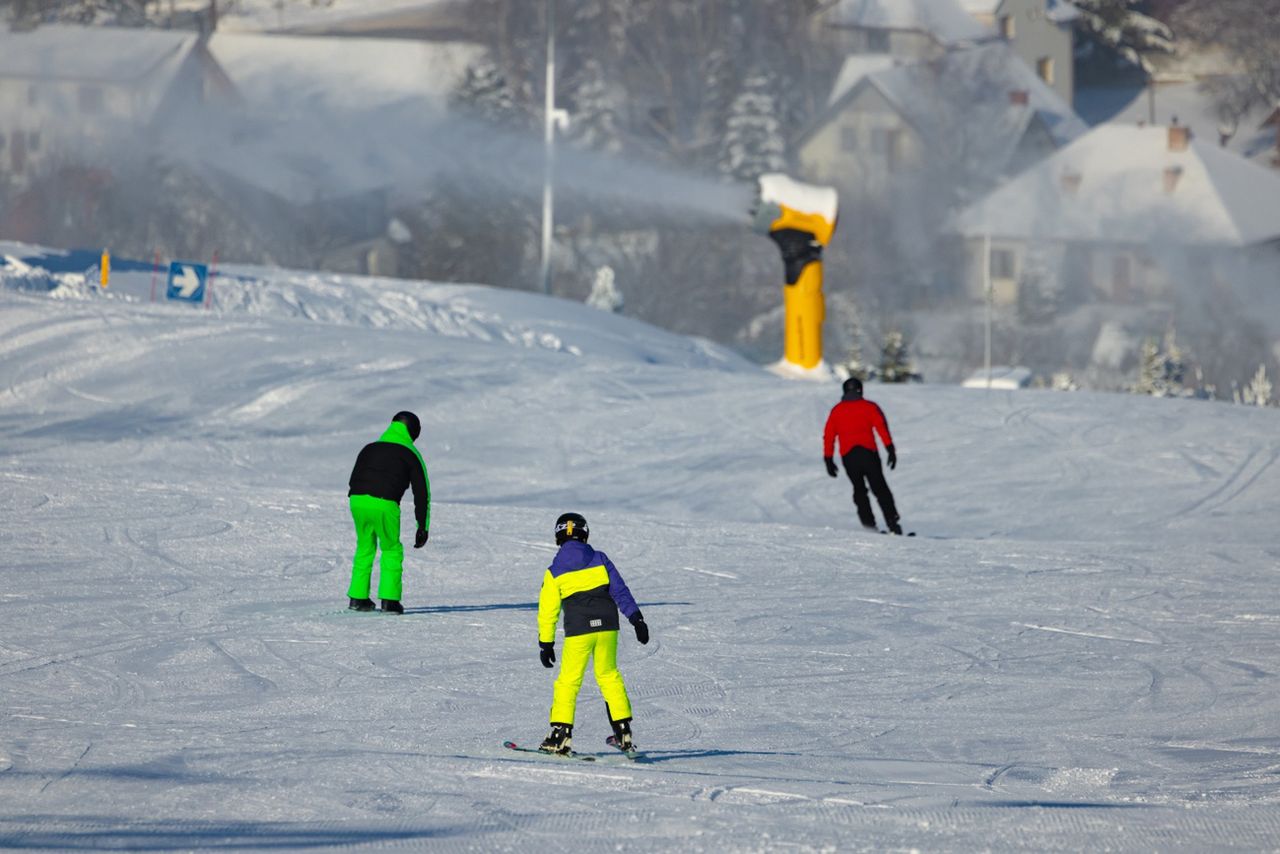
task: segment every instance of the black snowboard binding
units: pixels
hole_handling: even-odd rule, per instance
[[[631,725],[631,718],[627,718],[615,721],[611,721],[614,737],[613,745],[623,752],[632,752],[636,750],[632,736]]]
[[[539,746],[539,750],[547,753],[558,754],[568,754],[572,752],[572,724],[557,723],[553,722],[549,734]]]
[[[399,600],[387,599],[382,599],[382,610],[384,613],[399,614],[404,614],[404,608]]]

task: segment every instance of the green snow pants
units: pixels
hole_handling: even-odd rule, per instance
[[[348,498],[355,527],[357,541],[348,596],[354,599],[369,599],[372,569],[375,556],[380,546],[381,555],[378,591],[378,599],[400,601],[402,591],[402,569],[404,549],[400,541],[400,507],[398,503],[367,495],[353,495]]]

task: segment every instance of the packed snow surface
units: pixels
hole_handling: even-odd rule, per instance
[[[29,247],[8,247],[0,284],[0,847],[70,850],[413,848],[448,851],[1105,850],[1276,850],[1280,842],[1280,533],[1280,410],[1119,395],[868,385],[892,426],[900,465],[888,475],[912,539],[859,530],[846,481],[825,476],[819,435],[839,384],[787,382],[719,348],[572,303],[509,291],[236,268],[217,272],[211,308],[150,301],[147,271],[121,273],[102,294],[72,275],[42,275]],[[545,733],[553,673],[538,664],[535,609],[556,515],[581,511],[640,602],[654,638],[642,647],[624,626],[619,653],[646,762],[632,764],[606,747],[604,706],[589,676],[579,700],[575,746],[599,761],[558,760],[504,750],[503,739],[534,745]],[[404,617],[345,610],[352,543],[345,484],[355,455],[403,407],[419,413],[434,496],[430,543],[406,554]]]

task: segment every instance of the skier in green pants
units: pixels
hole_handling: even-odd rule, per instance
[[[407,488],[412,488],[417,526],[413,548],[422,548],[427,541],[430,518],[430,487],[426,466],[414,443],[420,434],[420,421],[413,412],[398,412],[378,441],[366,445],[359,454],[349,480],[349,501],[357,538],[348,596],[350,610],[371,611],[376,608],[369,597],[374,557],[380,546],[381,556],[378,592],[383,612],[401,614],[404,610],[401,603],[403,547],[400,541],[400,502]]]

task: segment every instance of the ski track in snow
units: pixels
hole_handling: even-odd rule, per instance
[[[836,388],[783,381],[641,325],[528,295],[431,285],[419,294],[361,295],[377,282],[328,276],[312,290],[295,275],[282,299],[244,285],[210,313],[110,299],[55,300],[0,290],[0,532],[6,587],[0,598],[0,847],[78,849],[429,847],[433,850],[1118,850],[1274,850],[1280,833],[1278,578],[1278,413],[1197,402],[1041,392],[990,394],[946,387],[869,387],[890,417],[901,461],[889,476],[914,540],[857,531],[847,481],[821,471],[820,430]],[[502,740],[542,737],[554,674],[538,665],[534,617],[550,522],[562,509],[581,509],[643,606],[654,640],[642,648],[624,625],[619,652],[647,761],[631,763],[606,746],[603,705],[589,677],[579,701],[575,746],[600,761],[572,764],[503,750]],[[436,503],[428,548],[406,551],[404,617],[344,610],[351,546],[344,485],[356,452],[406,406],[420,412]],[[403,319],[436,298],[472,308]]]

